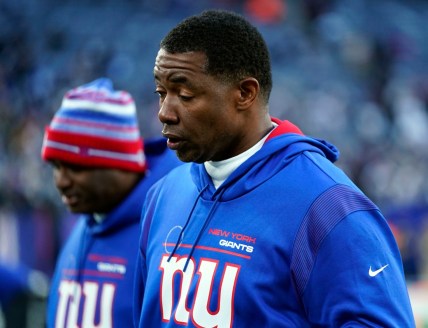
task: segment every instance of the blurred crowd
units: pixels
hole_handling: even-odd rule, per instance
[[[0,261],[12,264],[24,264],[50,277],[58,250],[74,221],[64,210],[53,184],[50,167],[41,161],[40,153],[44,128],[58,107],[66,90],[103,76],[111,78],[117,89],[128,90],[136,100],[143,137],[160,135],[160,124],[157,120],[157,97],[154,93],[152,70],[159,42],[169,29],[184,17],[207,8],[229,9],[246,15],[257,25],[266,39],[271,52],[274,84],[270,107],[271,115],[297,123],[306,134],[329,140],[341,149],[341,157],[338,163],[383,210],[392,226],[402,251],[406,273],[409,279],[416,279],[428,273],[428,107],[428,2],[423,0],[200,0],[63,0],[2,0],[0,7]]]

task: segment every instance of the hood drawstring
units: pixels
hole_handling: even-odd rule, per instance
[[[194,210],[198,202],[200,197],[201,197],[203,192],[208,188],[208,185],[206,185],[199,193],[197,197],[189,214],[184,226],[183,227],[179,235],[175,245],[173,249],[168,258],[167,262],[169,262],[172,257],[175,253],[178,248],[179,244],[180,244],[183,237],[184,231],[188,225],[192,216]]]
[[[185,272],[192,255],[201,237],[203,232],[206,228],[211,220],[213,214],[215,209],[218,205],[220,199],[225,190],[226,189],[223,189],[216,198],[214,203],[209,212],[202,227],[199,232],[197,237],[192,247],[183,269],[183,272]]]
[[[210,222],[213,214],[225,190],[226,189],[222,189],[216,198],[206,218],[204,223],[199,232],[198,235],[193,244],[187,259],[186,260],[183,270],[184,273],[187,268],[189,262],[200,239],[203,233]],[[207,189],[208,185],[201,190],[196,199],[192,209],[182,230],[179,236],[175,246],[168,259],[168,262],[177,250],[182,238],[185,229],[189,223],[196,205],[204,190]]]

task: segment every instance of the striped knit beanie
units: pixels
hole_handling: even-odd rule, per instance
[[[42,158],[47,161],[56,160],[84,166],[114,168],[138,172],[144,172],[146,164],[143,146],[143,141],[140,135],[134,101],[130,94],[124,91],[114,91],[112,81],[103,77],[92,82],[71,90],[65,94],[61,106],[54,116],[49,126],[46,127],[42,149]]]

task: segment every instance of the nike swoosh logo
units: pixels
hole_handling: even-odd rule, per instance
[[[389,264],[387,264],[383,266],[377,270],[373,271],[372,270],[371,266],[370,265],[369,271],[369,273],[368,271],[370,277],[374,277],[384,270],[388,265]]]

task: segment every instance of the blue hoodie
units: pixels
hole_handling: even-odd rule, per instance
[[[342,171],[332,164],[338,157],[338,150],[327,142],[300,135],[289,122],[285,121],[271,133],[261,149],[234,171],[220,187],[216,189],[202,164],[187,164],[172,171],[149,191],[144,208],[135,293],[135,325],[139,327],[216,327],[220,328],[277,327],[415,327],[407,291],[399,251],[387,223],[377,207],[358,189]]]
[[[67,327],[82,327],[86,328],[97,327],[132,327],[132,292],[140,229],[140,220],[142,205],[148,189],[158,180],[173,168],[181,163],[172,151],[167,149],[165,139],[161,138],[146,142],[144,147],[148,165],[148,170],[145,176],[124,201],[109,213],[100,224],[95,223],[92,215],[82,215],[76,223],[58,259],[54,275],[51,283],[47,316],[47,326],[60,328]]]

